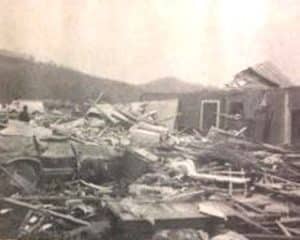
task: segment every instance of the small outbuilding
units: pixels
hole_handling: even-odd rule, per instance
[[[178,99],[178,110],[177,125],[178,129],[196,129],[206,134],[212,126],[227,130],[238,130],[245,128],[245,135],[253,140],[257,142],[263,142],[280,145],[300,145],[300,87],[294,86],[290,80],[273,64],[269,62],[265,62],[260,64],[250,67],[236,74],[232,82],[222,89],[214,89],[210,88],[191,93],[172,93],[165,94],[145,93],[142,100],[150,100],[176,98]]]

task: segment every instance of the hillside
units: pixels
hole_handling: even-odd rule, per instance
[[[195,92],[203,89],[203,86],[198,84],[193,84],[185,82],[182,81],[174,77],[164,77],[166,78],[161,78],[139,86],[143,89],[144,92],[153,93],[180,93]]]
[[[4,51],[0,51],[0,100],[5,102],[16,98],[31,99],[55,99],[68,100],[76,102],[83,102],[90,98],[96,98],[100,92],[104,92],[104,99],[111,102],[122,102],[135,101],[139,99],[141,91],[138,87],[109,79],[93,76],[68,68],[55,65],[51,63],[43,63],[34,61],[32,58],[16,55],[16,54]]]

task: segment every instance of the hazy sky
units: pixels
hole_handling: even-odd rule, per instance
[[[271,60],[282,70],[295,81],[300,80],[300,0],[295,0],[0,0],[0,48],[28,54],[42,61],[50,61],[68,66],[89,73],[132,83],[146,82],[164,76],[175,76],[183,80],[195,83],[210,84],[222,84],[229,81],[236,72],[250,65],[266,60]]]

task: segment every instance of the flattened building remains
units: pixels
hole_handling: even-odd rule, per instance
[[[2,183],[0,193],[0,236],[12,239],[85,239],[218,240],[236,240],[299,239],[300,157],[297,146],[300,142],[300,88],[295,86],[271,63],[267,62],[240,71],[225,89],[205,89],[190,93],[145,93],[138,99],[132,96],[128,103],[122,100],[109,102],[101,93],[90,102],[87,110],[80,113],[65,112],[57,107],[41,111],[28,123],[11,120],[1,126],[0,137],[0,175]],[[73,83],[66,92],[70,94],[77,85]],[[139,95],[135,88],[126,86],[127,90]],[[105,90],[110,91],[109,84],[105,84]],[[42,105],[34,101],[33,106]]]

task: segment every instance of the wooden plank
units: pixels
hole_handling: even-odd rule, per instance
[[[281,219],[281,223],[287,224],[290,223],[299,223],[300,221],[300,217],[290,217],[288,218],[283,218]]]
[[[103,220],[103,221],[96,222],[92,222],[90,226],[81,226],[77,228],[70,231],[64,233],[63,235],[65,236],[62,238],[67,240],[70,239],[75,239],[81,236],[82,233],[89,233],[93,236],[97,235],[99,239],[100,238],[101,240],[101,234],[105,234],[111,227],[110,222],[108,221]]]
[[[248,203],[239,201],[240,200],[234,199],[230,199],[234,202],[240,205],[245,208],[257,213],[262,214],[266,213],[263,210],[256,207]]]
[[[8,203],[18,206],[22,207],[47,214],[51,215],[55,217],[63,219],[67,221],[75,223],[81,225],[89,226],[90,224],[89,222],[73,217],[73,216],[60,213],[53,211],[54,210],[45,209],[38,205],[34,205],[24,202],[15,199],[9,198],[2,198],[1,200]]]
[[[112,193],[112,189],[109,187],[105,187],[101,186],[91,183],[89,183],[83,180],[79,180],[79,182],[83,185],[99,192],[104,194],[108,194]]]
[[[21,196],[13,197],[13,199],[14,199],[22,201],[42,201],[49,202],[64,201],[72,199],[74,197],[66,196],[44,196],[34,195],[32,196]],[[102,200],[102,198],[94,196],[76,196],[76,199],[80,199],[84,201],[93,202],[98,202]],[[2,200],[0,197],[0,201]]]
[[[238,184],[244,184],[250,181],[250,179],[249,178],[233,177],[223,175],[207,174],[201,174],[199,173],[191,176],[188,176],[194,179],[201,180],[209,180],[219,182],[230,182]]]
[[[274,234],[245,234],[243,235],[251,240],[299,240],[299,236],[287,237],[289,236]]]
[[[220,207],[218,203],[213,202],[209,201],[210,202],[202,202],[198,204],[198,209],[200,213],[203,213],[208,215],[211,216],[223,219],[223,220],[227,221],[227,215],[225,211],[223,211],[222,206]]]
[[[293,228],[289,227],[286,227],[287,230],[292,233],[296,235],[300,235],[300,229]]]
[[[137,128],[131,128],[129,132],[130,132],[130,139],[133,144],[141,146],[159,146],[161,139],[161,135],[160,133],[146,130]]]
[[[283,182],[287,184],[290,184],[295,186],[300,187],[300,183],[295,182],[282,178],[281,177],[270,174],[264,173],[266,177],[267,176],[273,179]]]
[[[250,218],[243,214],[241,214],[238,212],[236,212],[235,216],[239,218],[248,224],[261,231],[268,234],[272,234],[272,232],[271,231],[260,224],[250,219]]]
[[[276,221],[275,222],[280,229],[282,231],[284,235],[289,237],[292,236],[285,226],[279,221],[278,220]]]

